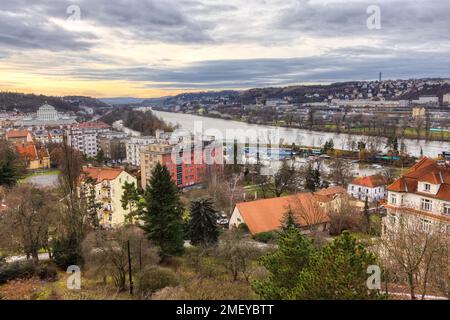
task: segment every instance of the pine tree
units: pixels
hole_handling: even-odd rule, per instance
[[[12,186],[21,178],[22,174],[19,162],[15,153],[11,149],[6,142],[0,142],[0,185],[8,186],[8,187]]]
[[[290,205],[284,216],[282,222],[282,230],[285,231],[286,231],[292,228],[299,228],[299,225],[293,211]]]
[[[316,190],[316,181],[315,172],[311,165],[309,165],[306,173],[305,182],[305,189],[311,191],[311,192],[315,192]]]
[[[307,267],[311,254],[315,251],[311,241],[307,238],[296,228],[291,228],[280,233],[277,244],[277,250],[268,254],[261,259],[261,263],[269,273],[268,277],[261,281],[256,281],[252,286],[254,290],[262,299],[273,300],[288,299],[289,295],[296,285],[300,274],[303,269]]]
[[[218,237],[219,233],[217,223],[216,221],[217,217],[217,212],[215,208],[212,200],[208,198],[201,199],[195,200],[191,202],[191,218],[189,222],[188,230],[190,239],[192,245],[199,246],[206,246],[216,244],[218,241]]]
[[[149,184],[146,189],[145,194],[146,210],[143,212],[142,219],[144,223],[143,228],[148,238],[160,247],[162,259],[175,255],[180,255],[183,251],[183,225],[182,218],[183,208],[179,196],[177,187],[171,179],[170,175],[166,167],[158,163],[155,167],[152,173],[152,177]]]
[[[376,259],[375,255],[367,250],[364,245],[360,244],[349,232],[345,231],[331,243],[313,253],[310,257],[308,266],[302,270],[297,279],[296,286],[288,296],[289,299],[300,300],[308,299],[315,300],[323,299],[328,300],[356,300],[379,299],[384,297],[377,291],[369,291],[367,287],[367,267],[376,263]]]
[[[365,229],[367,233],[369,233],[371,228],[370,214],[369,207],[368,197],[366,195],[364,208],[363,212]]]
[[[121,199],[122,208],[129,211],[125,218],[127,223],[132,224],[135,219],[140,215],[140,196],[138,191],[134,182],[131,183],[125,182],[122,188],[123,192]]]
[[[90,177],[87,177],[85,183],[85,188],[88,190],[85,190],[85,197],[87,205],[87,212],[89,221],[92,227],[95,230],[99,229],[100,225],[99,216],[98,212],[101,207],[101,203],[97,201],[95,186],[96,180]]]

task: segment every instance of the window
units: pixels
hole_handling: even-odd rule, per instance
[[[429,232],[431,230],[431,226],[432,222],[430,220],[424,219],[420,219],[421,225],[422,232],[423,231]]]
[[[425,211],[432,211],[432,201],[428,199],[422,199],[421,204],[421,209]]]
[[[394,205],[398,204],[397,203],[397,196],[394,194],[392,194],[390,199],[390,203]]]
[[[450,205],[444,205],[444,207],[443,214],[446,215],[450,215]]]
[[[394,214],[390,214],[389,219],[391,225],[395,225],[396,223],[396,215]]]
[[[431,185],[427,183],[425,184],[424,185],[424,191],[429,192],[431,191]]]

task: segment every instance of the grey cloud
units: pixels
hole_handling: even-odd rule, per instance
[[[305,34],[323,37],[333,37],[340,36],[349,38],[353,36],[364,36],[383,39],[390,43],[417,42],[450,39],[450,35],[447,31],[450,27],[448,16],[450,12],[450,4],[448,0],[415,1],[401,0],[377,1],[369,0],[362,2],[351,1],[325,4],[316,1],[298,0],[292,6],[280,12],[273,25],[279,30],[289,30],[295,35]],[[368,16],[366,11],[369,5],[378,5],[381,10],[381,30],[368,30],[366,23]]]
[[[289,85],[304,82],[329,82],[355,80],[366,80],[375,79],[381,70],[386,77],[393,78],[426,77],[444,77],[450,75],[450,57],[442,54],[423,53],[412,55],[408,52],[391,52],[391,56],[387,57],[381,56],[379,49],[365,48],[357,48],[349,50],[339,50],[315,57],[284,59],[221,60],[196,63],[183,68],[176,69],[166,69],[151,67],[120,68],[103,70],[84,69],[72,71],[73,76],[81,78],[94,80],[107,79],[119,79],[133,81],[152,88],[177,88],[184,89],[195,88],[218,89]]]

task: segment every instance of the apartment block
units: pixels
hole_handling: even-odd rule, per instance
[[[110,126],[103,122],[99,121],[96,122],[92,122],[80,123],[76,125],[72,126],[69,132],[69,145],[73,148],[79,151],[89,157],[96,157],[100,148],[98,139],[100,134],[110,131]]]
[[[208,142],[201,142],[198,147],[194,142],[180,147],[180,145],[174,146],[163,144],[156,144],[145,147],[141,152],[141,186],[145,189],[151,178],[152,172],[158,162],[167,167],[172,179],[180,189],[186,188],[203,183],[209,174],[214,173],[220,173],[223,171],[222,152],[223,152],[221,147],[214,146],[214,143]]]

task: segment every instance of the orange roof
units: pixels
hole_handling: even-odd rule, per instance
[[[98,182],[101,182],[105,180],[113,180],[117,178],[124,170],[119,168],[95,167],[86,167],[88,168],[83,168],[82,173],[85,175],[90,176],[90,177]]]
[[[423,158],[417,163],[407,172],[388,187],[388,191],[399,192],[404,192],[421,194],[428,197],[450,201],[450,167],[446,166],[440,165],[434,160],[427,158]],[[440,187],[436,195],[427,193],[425,194],[417,191],[418,182],[427,182],[431,184],[440,185]]]
[[[328,216],[318,204],[318,200],[310,193],[304,193],[295,195],[277,198],[259,200],[250,202],[238,203],[236,206],[245,223],[248,227],[251,233],[255,234],[277,230],[281,228],[283,219],[289,208],[291,208],[301,226],[305,226],[329,222],[330,220]]]
[[[34,143],[28,143],[24,144],[15,144],[15,147],[17,152],[21,158],[29,160],[35,160],[39,159],[38,157],[38,153],[36,147]]]
[[[335,187],[330,187],[325,189],[321,189],[313,194],[317,195],[331,197],[333,197],[339,194],[343,194],[347,192],[343,187],[337,186]]]
[[[24,130],[11,130],[13,131],[8,131],[6,134],[6,139],[23,138],[27,138],[29,134],[30,135],[32,134],[28,131]]]
[[[369,188],[373,188],[385,185],[387,183],[387,179],[384,177],[380,175],[374,175],[370,176],[364,177],[354,179],[351,183],[352,184]]]

